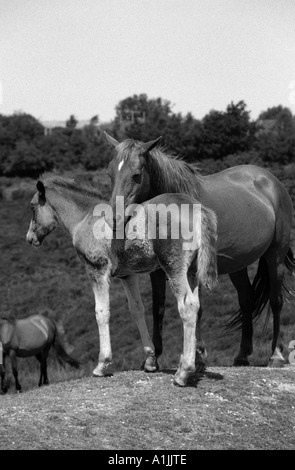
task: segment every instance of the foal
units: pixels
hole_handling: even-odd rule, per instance
[[[197,201],[190,196],[177,194],[164,194],[144,203],[131,213],[122,238],[117,236],[120,227],[116,227],[115,234],[106,222],[109,206],[99,199],[97,191],[91,186],[72,179],[50,176],[37,182],[37,191],[31,202],[33,214],[26,240],[34,246],[40,246],[45,237],[59,224],[69,233],[74,246],[88,273],[95,297],[95,308],[100,340],[100,350],[98,364],[93,372],[94,376],[104,376],[112,359],[109,326],[110,309],[109,302],[109,285],[111,277],[115,276],[121,279],[128,301],[130,311],[138,326],[146,356],[145,371],[152,371],[157,369],[154,346],[149,335],[144,316],[144,310],[138,286],[138,274],[162,268],[165,272],[177,302],[179,311],[183,324],[183,351],[178,369],[174,378],[174,383],[181,386],[186,385],[189,374],[195,371],[195,359],[197,346],[196,335],[197,314],[199,307],[198,286],[202,284],[211,288],[217,283],[216,249],[216,218],[214,212],[199,205]],[[165,218],[157,217],[159,205],[168,211],[170,216]],[[201,342],[200,331],[197,331],[197,339]],[[183,206],[187,207],[185,213],[181,210]],[[178,228],[178,238],[174,233]],[[191,234],[190,240],[185,234]]]

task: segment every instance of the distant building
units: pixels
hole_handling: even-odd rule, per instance
[[[43,124],[44,130],[44,135],[49,135],[51,134],[53,129],[56,128],[66,128],[67,126],[66,124],[68,120],[62,121],[57,121],[54,120],[50,121],[41,121],[42,126]],[[92,120],[81,120],[79,121],[78,121],[75,127],[75,129],[81,129],[90,124],[96,127],[97,128],[99,127],[99,123],[94,123],[90,121]]]

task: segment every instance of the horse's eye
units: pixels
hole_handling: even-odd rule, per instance
[[[132,176],[132,180],[137,184],[140,184],[141,182],[141,174],[137,174],[139,173],[135,174]]]

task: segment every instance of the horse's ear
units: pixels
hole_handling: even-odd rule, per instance
[[[45,187],[42,181],[38,180],[40,181],[38,181],[36,186],[39,193],[41,197],[45,199]]]
[[[143,144],[144,152],[146,154],[152,150],[158,143],[162,138],[162,136],[161,136],[156,139]]]
[[[108,141],[112,146],[117,147],[115,146],[119,145],[119,143],[116,139],[112,137],[105,131],[104,132],[104,133]]]

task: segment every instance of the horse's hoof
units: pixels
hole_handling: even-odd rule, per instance
[[[245,367],[250,365],[249,361],[247,360],[249,359],[241,358],[237,358],[235,360],[234,358],[234,362],[233,365],[239,367]]]
[[[268,364],[268,367],[271,368],[283,368],[285,365],[285,360],[284,360],[277,358],[271,358]]]
[[[141,370],[143,370],[148,373],[153,373],[158,371],[159,370],[159,366],[157,360],[155,356],[150,356],[152,357],[148,357],[143,363],[140,369]]]
[[[15,394],[16,393],[17,394],[22,393],[22,392],[21,388],[20,390],[16,390]]]

